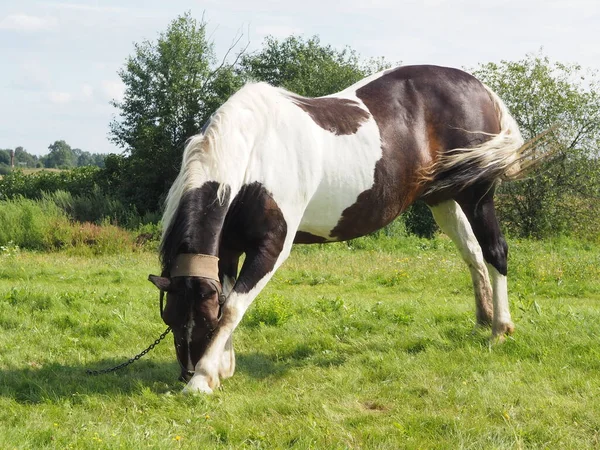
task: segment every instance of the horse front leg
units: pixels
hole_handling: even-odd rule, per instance
[[[219,252],[220,259],[219,262],[219,270],[224,298],[228,298],[234,288],[238,271],[239,259],[242,253],[232,251],[227,249],[221,248]],[[224,379],[232,377],[235,371],[235,355],[233,343],[233,332],[226,343],[221,358],[218,373],[220,379]]]
[[[282,245],[276,245],[270,240],[265,241],[255,250],[247,252],[245,261],[232,291],[224,304],[220,321],[205,352],[196,365],[194,374],[184,389],[185,393],[199,392],[210,393],[220,385],[220,372],[223,362],[230,357],[226,355],[233,332],[240,322],[248,308],[274,274],[276,270],[288,257],[293,243],[294,231],[286,236]],[[278,246],[280,250],[275,250]]]

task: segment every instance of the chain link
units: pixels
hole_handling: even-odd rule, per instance
[[[97,370],[86,369],[86,373],[91,376],[95,376],[112,372],[116,371],[125,367],[133,363],[138,360],[145,355],[150,351],[157,345],[168,335],[171,330],[171,327],[167,327],[167,329],[148,347],[137,355],[131,358],[127,361],[113,367],[105,369]]]

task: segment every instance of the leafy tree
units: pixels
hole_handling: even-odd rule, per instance
[[[128,158],[120,160],[121,195],[136,205],[140,212],[157,210],[178,172],[185,142],[190,136],[197,134],[216,108],[241,86],[241,79],[233,73],[232,66],[224,63],[218,65],[214,52],[214,44],[206,37],[206,22],[196,20],[188,12],[174,20],[155,42],[146,41],[135,45],[134,54],[127,59],[126,64],[119,74],[126,88],[123,100],[112,102],[120,111],[120,118],[110,124],[112,141],[124,149]]]
[[[48,147],[50,151],[43,161],[46,168],[70,168],[76,166],[76,156],[70,146],[63,140],[56,141]]]
[[[10,149],[0,149],[0,165],[4,165],[9,166],[10,164]]]
[[[93,164],[93,165],[98,167],[100,168],[104,168],[105,166],[105,161],[106,155],[94,153],[92,154]]]
[[[37,166],[38,158],[34,155],[29,154],[22,146],[15,147],[15,154],[14,158],[15,166],[19,166],[23,167],[33,168]]]
[[[480,65],[474,74],[488,85],[503,98],[519,125],[525,138],[530,138],[550,128],[556,123],[561,124],[548,143],[557,151],[557,157],[552,161],[543,165],[523,181],[503,184],[499,192],[499,204],[500,214],[510,231],[519,235],[541,237],[552,234],[575,232],[598,234],[597,215],[600,211],[600,167],[598,159],[600,155],[600,103],[599,84],[597,76],[586,72],[580,66],[552,62],[544,55],[528,55],[525,59],[513,62],[505,61]]]
[[[375,59],[367,61],[362,61],[357,53],[348,47],[342,50],[337,50],[331,46],[321,44],[319,38],[315,36],[306,40],[296,36],[291,36],[281,41],[273,37],[267,37],[263,44],[263,49],[251,55],[244,55],[241,59],[239,70],[245,78],[260,81],[264,81],[276,86],[280,86],[300,95],[313,97],[331,94],[351,85],[368,75],[390,66],[382,59]]]

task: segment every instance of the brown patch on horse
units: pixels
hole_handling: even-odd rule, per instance
[[[261,183],[255,182],[243,186],[232,202],[226,217],[223,229],[222,249],[233,254],[245,253],[246,257],[241,271],[246,275],[235,283],[234,291],[238,293],[247,293],[268,273],[273,270],[278,256],[282,251],[287,231],[287,224],[282,212],[270,193]]]
[[[488,140],[489,136],[476,132],[493,133],[498,131],[498,119],[495,113],[495,107],[483,85],[472,76],[459,70],[433,66],[404,66],[386,72],[383,76],[359,88],[355,93],[369,110],[380,130],[382,157],[374,167],[374,186],[358,195],[355,203],[344,210],[338,223],[330,235],[338,240],[346,240],[370,233],[388,224],[420,197],[428,185],[422,183],[422,173],[445,151],[456,148],[467,148],[482,140]],[[435,203],[450,198],[457,193],[444,193],[431,200]],[[448,92],[456,93],[449,97]]]
[[[309,244],[326,243],[330,241],[328,239],[321,236],[318,236],[311,233],[302,231],[297,231],[294,240],[294,244]]]
[[[295,96],[291,96],[293,103],[308,113],[315,123],[324,129],[336,135],[350,135],[355,134],[363,123],[369,119],[370,114],[359,106],[358,102],[348,99],[331,97],[319,98],[307,98]]]

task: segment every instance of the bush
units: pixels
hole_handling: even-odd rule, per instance
[[[438,227],[428,206],[423,201],[417,201],[407,210],[404,216],[404,222],[408,233],[421,237],[432,239],[437,231]]]
[[[50,193],[61,190],[71,193],[73,195],[89,195],[93,193],[98,184],[98,179],[102,169],[91,167],[82,167],[58,172],[40,171],[26,176],[21,170],[15,170],[4,176],[0,181],[0,200],[12,199],[20,196],[30,199],[41,199],[44,193]]]

